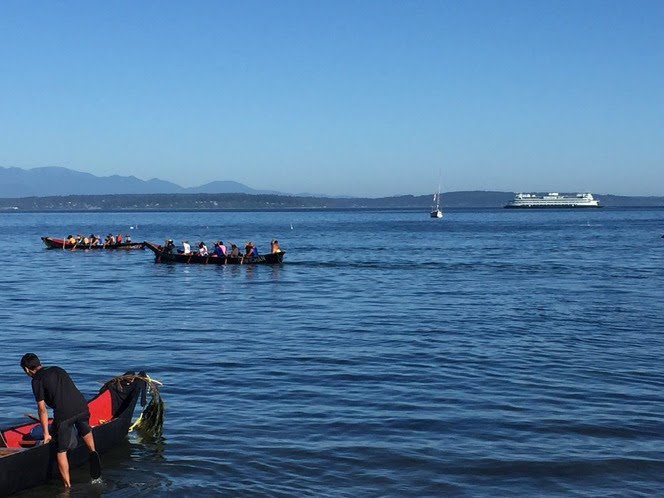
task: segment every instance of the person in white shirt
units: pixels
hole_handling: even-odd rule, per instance
[[[191,248],[189,243],[185,240],[182,241],[184,255],[185,254],[191,254]]]

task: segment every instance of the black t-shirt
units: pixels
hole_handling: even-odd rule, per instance
[[[76,387],[72,380],[65,370],[56,366],[42,368],[37,371],[32,379],[32,387],[36,402],[43,401],[53,410],[55,420],[61,421],[87,411],[87,403],[84,397]]]

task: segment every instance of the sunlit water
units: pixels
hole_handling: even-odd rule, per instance
[[[163,443],[146,442],[131,433],[126,442],[103,457],[103,480],[90,484],[85,470],[74,471],[72,496],[409,496],[650,496],[664,489],[664,380],[664,238],[664,209],[520,212],[505,210],[448,211],[441,221],[417,211],[111,213],[0,213],[0,323],[2,334],[0,416],[3,427],[24,420],[23,412],[35,410],[28,379],[18,367],[23,352],[35,351],[45,363],[64,366],[87,397],[95,393],[103,381],[128,370],[144,369],[161,382],[167,409]],[[63,236],[72,233],[130,233],[135,240],[255,242],[265,252],[276,237],[287,254],[281,267],[155,265],[150,251],[111,252],[44,250],[40,235]],[[59,493],[61,484],[57,480],[20,496],[43,496]]]

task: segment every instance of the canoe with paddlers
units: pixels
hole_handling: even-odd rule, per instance
[[[144,242],[131,242],[109,243],[97,244],[78,242],[73,243],[67,240],[45,236],[41,238],[48,249],[81,250],[95,250],[99,249],[114,250],[144,249]]]
[[[122,441],[129,432],[134,410],[138,400],[144,407],[149,391],[151,400],[135,424],[143,435],[146,431],[152,435],[160,435],[163,422],[163,403],[158,391],[158,382],[151,379],[144,373],[128,372],[105,383],[98,394],[87,403],[90,413],[89,423],[92,428],[96,451],[100,454],[108,451]],[[21,490],[40,485],[59,475],[56,457],[56,443],[50,442],[43,444],[43,435],[40,422],[34,420],[34,416],[26,414],[33,421],[0,430],[0,496],[8,496]],[[76,436],[72,441],[68,454],[69,465],[73,468],[89,463],[89,450],[80,437]]]
[[[284,251],[255,256],[248,257],[241,255],[236,257],[226,256],[216,256],[211,254],[206,256],[200,256],[194,253],[190,253],[176,252],[174,249],[169,251],[164,246],[145,241],[145,247],[155,253],[155,262],[160,263],[173,263],[223,265],[254,265],[258,264],[271,265],[277,265],[283,262]]]

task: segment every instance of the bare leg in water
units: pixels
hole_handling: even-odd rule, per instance
[[[57,462],[59,471],[63,481],[64,486],[67,488],[71,487],[69,467],[68,459],[67,455],[67,451],[57,451]]]
[[[57,452],[57,460],[58,468],[60,472],[63,482],[64,486],[67,488],[71,487],[70,476],[69,464],[66,450],[61,452]],[[82,437],[83,440],[90,452],[96,452],[95,447],[94,440],[92,432],[90,432]]]

